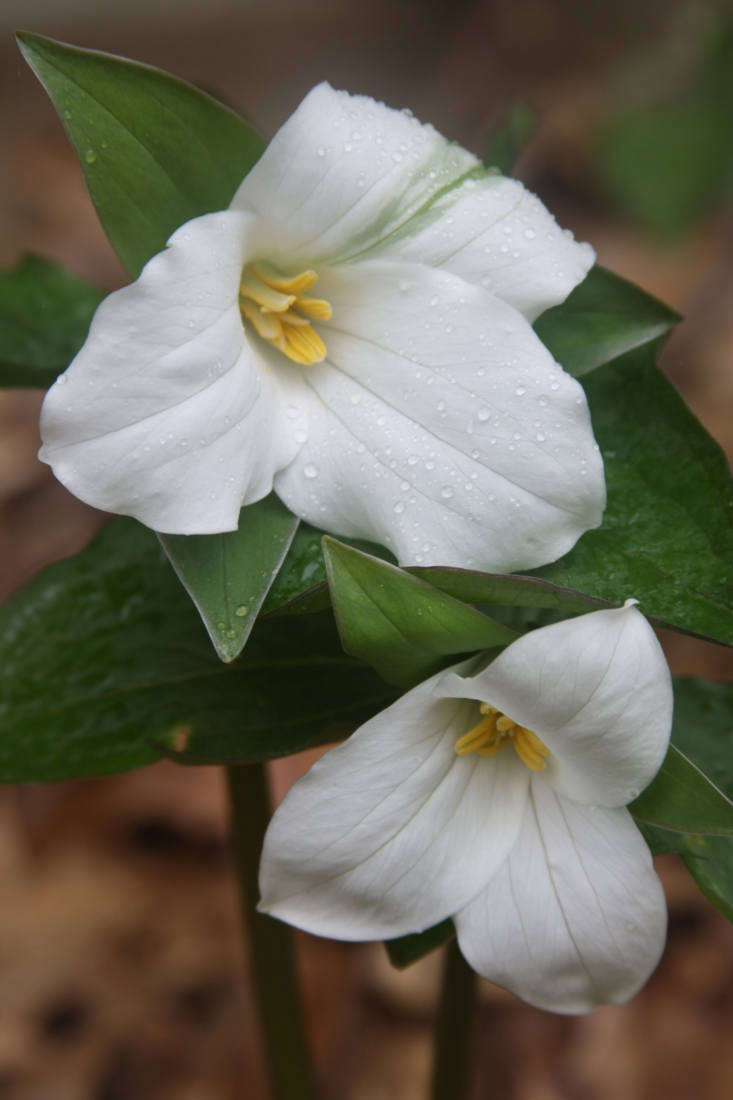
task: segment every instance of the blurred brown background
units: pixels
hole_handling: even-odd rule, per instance
[[[733,452],[733,341],[731,215],[723,183],[733,177],[732,57],[724,7],[698,0],[452,0],[377,0],[161,1],[5,0],[0,5],[0,267],[30,250],[44,254],[111,290],[125,278],[97,223],[78,169],[52,108],[11,42],[15,26],[157,64],[205,87],[237,108],[268,136],[320,79],[406,107],[479,153],[502,110],[519,97],[540,113],[541,127],[518,165],[518,174],[579,237],[593,242],[601,262],[672,304],[687,316],[664,350],[661,365],[720,444]],[[24,1100],[259,1100],[263,1087],[230,881],[222,784],[216,770],[161,766],[108,780],[0,791],[0,1097]],[[631,1004],[575,1020],[539,1013],[484,983],[477,1033],[475,1100],[725,1100],[733,1094],[733,934],[671,857],[659,862],[670,900],[670,945],[655,977]],[[319,1070],[328,1100],[417,1100],[426,1094],[437,957],[402,974],[390,970],[380,947],[343,946],[301,936],[299,942]],[[97,528],[101,517],[67,495],[35,457],[40,393],[0,393],[0,595],[6,595],[45,564],[79,549]],[[733,676],[725,650],[676,636],[664,638],[674,671],[725,679]],[[284,791],[303,761],[278,764],[275,784]]]

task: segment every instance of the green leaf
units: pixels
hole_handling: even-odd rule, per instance
[[[635,348],[656,340],[670,330],[681,319],[677,313],[633,284],[599,266],[594,266],[584,281],[575,288],[563,304],[545,311],[535,323],[535,331],[559,363],[572,375],[579,377]]]
[[[103,295],[98,289],[68,273],[58,265],[36,256],[26,256],[12,269],[0,275],[0,386],[45,388],[51,385],[59,373],[67,367],[85,339],[92,316]]]
[[[21,51],[52,99],[77,152],[93,202],[112,245],[130,274],[136,276],[149,257],[160,251],[175,228],[196,216],[227,208],[237,187],[261,154],[264,143],[245,122],[232,111],[198,89],[159,70],[115,56],[70,46],[26,31],[17,36]]]
[[[0,782],[53,780],[127,770],[169,754],[184,763],[246,761],[284,755],[340,736],[391,702],[395,694],[371,671],[344,654],[330,613],[256,624],[242,658],[226,666],[218,660],[196,612],[175,577],[155,536],[131,520],[114,520],[85,552],[44,571],[0,611]]]
[[[384,942],[392,965],[399,969],[403,969],[412,964],[450,940],[455,936],[455,929],[451,919],[447,919],[421,933],[410,934],[390,940]]]
[[[595,434],[603,455],[609,500],[601,528],[586,533],[568,555],[534,573],[551,583],[619,604],[629,597],[637,597],[645,614],[672,628],[729,644],[733,642],[733,614],[730,607],[731,483],[724,455],[655,366],[652,347],[648,344],[584,378]]]
[[[677,832],[726,836],[733,836],[733,804],[675,745],[670,745],[667,755],[658,774],[650,785],[629,807],[634,817],[640,821]]]
[[[298,519],[283,505],[274,493],[260,501],[241,510],[238,531],[213,535],[184,536],[160,535],[160,540],[179,578],[198,610],[219,656],[225,663],[234,660],[241,652],[249,636],[263,601],[285,557],[298,525]]]
[[[733,684],[718,684],[695,678],[675,679],[675,705],[672,738],[674,744],[685,752],[697,767],[719,786],[726,796],[733,797]],[[729,920],[733,921],[733,838],[704,834],[702,830],[685,833],[647,825],[642,821],[637,821],[654,853],[674,852],[680,855],[703,893]]]
[[[674,715],[672,739],[674,744],[692,760],[729,798],[733,799],[733,683],[717,683],[694,677],[674,679]]]
[[[486,151],[482,159],[486,168],[494,168],[505,175],[511,174],[518,158],[538,127],[538,118],[535,112],[526,104],[521,101],[510,105],[493,130],[490,137]]]
[[[539,608],[571,614],[582,613],[616,605],[611,601],[598,599],[581,592],[552,584],[538,578],[511,574],[501,575],[454,568],[455,567],[409,567],[409,572],[463,602],[513,607]]]
[[[324,536],[323,547],[334,609],[343,645],[347,652],[371,664],[387,682],[402,685],[413,684],[438,670],[448,657],[508,644],[516,637],[515,632],[392,565]]]
[[[331,603],[326,577],[326,569],[322,547],[322,542],[325,532],[311,527],[305,523],[301,523],[280,571],[267,597],[262,610],[263,615],[281,614],[286,615],[311,613],[329,608]],[[362,540],[342,538],[342,542],[387,561],[394,562],[393,556],[386,549]]]

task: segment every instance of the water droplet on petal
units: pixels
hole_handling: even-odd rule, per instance
[[[318,467],[311,463],[306,464],[303,470],[304,476],[308,479],[314,479],[318,477],[319,471]]]

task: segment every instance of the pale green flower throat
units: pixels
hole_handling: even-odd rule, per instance
[[[239,291],[239,305],[243,320],[249,321],[260,336],[270,342],[292,361],[303,365],[307,365],[322,361],[326,354],[326,345],[310,323],[310,319],[326,321],[332,317],[331,305],[325,300],[310,297],[305,294],[318,279],[318,274],[311,269],[292,276],[283,274],[266,261],[248,264],[243,270]]]
[[[533,771],[538,772],[544,769],[549,751],[535,733],[522,726],[487,703],[480,703],[481,720],[456,742],[455,750],[458,755],[465,755],[474,752],[481,756],[495,755],[511,743],[517,754],[526,766]]]

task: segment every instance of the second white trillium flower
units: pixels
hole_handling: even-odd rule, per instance
[[[646,845],[626,807],[654,777],[668,748],[672,710],[671,682],[666,662],[651,627],[629,601],[623,609],[596,612],[531,632],[510,645],[485,670],[470,676],[460,667],[434,675],[359,729],[346,743],[328,752],[291,790],[273,817],[265,842],[260,877],[262,910],[313,933],[348,940],[389,938],[420,931],[452,915],[461,951],[475,971],[540,1007],[573,1014],[630,998],[658,963],[667,927],[664,896]]]
[[[540,202],[517,182],[483,170],[475,157],[405,113],[320,85],[308,95],[240,186],[228,210],[196,218],[179,228],[135,283],[109,296],[96,312],[85,347],[47,395],[42,420],[43,457],[75,495],[101,509],[131,515],[163,533],[202,534],[236,529],[240,508],[274,490],[295,514],[334,533],[373,540],[390,548],[401,563],[442,563],[502,571],[537,566],[565,554],[584,531],[600,524],[605,498],[603,472],[582,388],[557,365],[530,326],[544,309],[562,302],[593,265],[593,251],[562,232]]]

